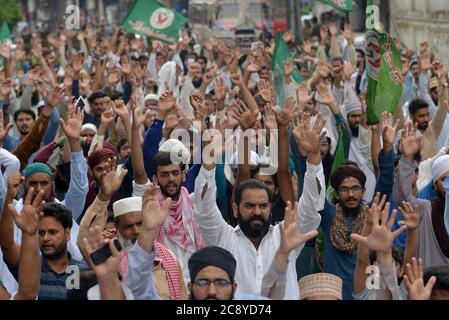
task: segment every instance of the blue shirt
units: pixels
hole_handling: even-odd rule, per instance
[[[69,256],[70,266],[74,269],[67,268],[65,272],[58,274],[49,266],[44,257],[41,258],[41,274],[40,285],[38,293],[38,300],[66,300],[67,296],[67,287],[66,280],[71,276],[76,277],[75,271],[77,267],[80,272],[89,270],[89,269],[86,263],[72,259],[69,253],[67,253]],[[69,279],[68,283],[74,283]]]
[[[339,276],[343,282],[343,300],[353,300],[354,282],[354,273],[356,265],[357,256],[356,253],[348,253],[338,250],[332,243],[330,237],[330,230],[336,214],[336,207],[327,201],[324,208],[320,213],[322,217],[321,226],[324,232],[324,248],[325,252],[324,271]],[[387,194],[387,198],[391,195],[393,184],[393,179],[390,178],[393,174],[393,162],[395,155],[394,149],[385,155],[382,150],[379,154],[380,175],[376,185],[376,192],[380,192],[382,194]],[[347,222],[349,229],[347,236],[348,241],[352,230],[354,219],[351,217],[347,217]]]

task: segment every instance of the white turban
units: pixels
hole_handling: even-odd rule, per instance
[[[434,183],[446,173],[449,172],[449,155],[444,155],[442,156],[437,158],[434,162],[432,166],[432,178]]]
[[[351,102],[347,102],[344,104],[346,115],[346,117],[350,115],[350,113],[356,111],[360,111],[362,110],[361,103],[358,101],[349,101]]]
[[[141,212],[142,210],[142,197],[130,197],[128,198],[122,199],[115,202],[114,202],[113,206],[113,210],[114,218],[116,218],[127,213],[134,212]]]

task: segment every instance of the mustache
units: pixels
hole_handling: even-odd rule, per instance
[[[263,219],[263,217],[259,215],[255,215],[251,217],[248,220],[249,223],[255,221],[267,222]]]
[[[357,201],[357,199],[352,197],[351,197],[347,199],[345,200],[347,201]]]

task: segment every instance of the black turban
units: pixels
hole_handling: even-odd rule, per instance
[[[230,281],[234,281],[234,279],[236,268],[236,261],[233,255],[228,251],[222,248],[215,246],[209,246],[197,251],[193,253],[188,262],[188,266],[190,274],[191,282],[195,280],[196,275],[203,269],[209,266],[214,266],[224,270],[229,276]]]
[[[366,177],[362,170],[358,167],[354,165],[345,165],[340,167],[333,172],[330,177],[330,183],[334,190],[338,190],[338,189],[340,185],[343,181],[344,180],[349,177],[352,177],[358,180],[363,188],[365,187],[366,179]]]

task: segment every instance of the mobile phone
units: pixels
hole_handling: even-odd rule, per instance
[[[91,259],[94,264],[97,265],[104,263],[108,258],[112,256],[112,253],[109,247],[109,243],[103,246],[90,254]],[[113,242],[118,251],[122,251],[122,247],[120,243],[117,239],[114,239]]]
[[[81,95],[77,100],[75,104],[75,107],[78,108],[78,106],[81,110],[84,109],[84,108],[86,104],[86,103],[83,97]]]

